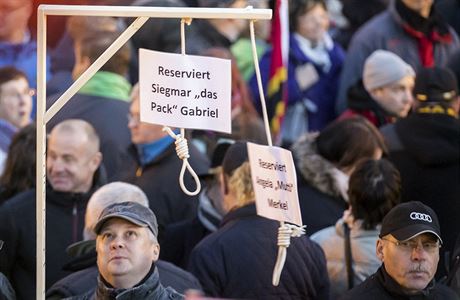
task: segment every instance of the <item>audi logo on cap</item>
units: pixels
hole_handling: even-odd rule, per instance
[[[426,221],[431,223],[432,221],[432,219],[430,215],[416,212],[411,212],[410,217],[411,219],[415,220],[419,220]]]

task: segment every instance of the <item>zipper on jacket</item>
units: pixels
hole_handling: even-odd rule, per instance
[[[140,166],[139,166],[136,171],[136,177],[140,177],[142,175],[143,171],[142,167]]]
[[[77,242],[78,240],[78,222],[77,205],[77,201],[74,201],[72,212],[72,228],[73,230],[72,235],[72,239],[73,243]]]

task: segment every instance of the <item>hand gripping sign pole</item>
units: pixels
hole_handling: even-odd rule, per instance
[[[299,227],[295,225],[286,224],[281,220],[278,232],[278,254],[276,263],[273,272],[272,283],[274,286],[278,286],[282,270],[286,261],[287,249],[290,244],[290,237],[299,237],[305,233],[305,226]],[[269,146],[273,146],[270,131],[264,94],[262,85],[260,72],[256,48],[254,29],[254,20],[250,20],[250,32],[252,48],[253,57],[257,81],[261,102],[265,129]]]
[[[37,128],[36,197],[37,201],[36,212],[36,227],[37,238],[36,253],[37,257],[36,268],[37,284],[36,299],[45,299],[45,258],[46,248],[45,241],[46,191],[45,187],[46,181],[46,124],[69,100],[113,55],[150,18],[180,18],[185,20],[194,18],[213,19],[246,19],[250,20],[271,19],[272,12],[268,9],[254,9],[192,8],[151,7],[95,6],[73,5],[40,5],[38,9],[37,43],[38,47],[37,52]],[[50,108],[46,111],[46,49],[47,17],[52,15],[64,15],[127,17],[137,18],[101,56],[94,62]]]

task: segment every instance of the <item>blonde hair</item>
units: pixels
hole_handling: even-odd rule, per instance
[[[240,166],[236,169],[233,172],[229,177],[227,182],[229,191],[235,194],[236,202],[234,208],[241,207],[254,202],[255,196],[253,187],[252,183],[251,172],[249,162],[246,161]]]

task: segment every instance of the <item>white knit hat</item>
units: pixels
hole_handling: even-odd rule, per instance
[[[415,72],[412,67],[395,54],[389,51],[383,50],[376,50],[365,61],[363,73],[363,82],[364,86],[369,93],[372,90],[398,81],[407,76],[415,76]]]

